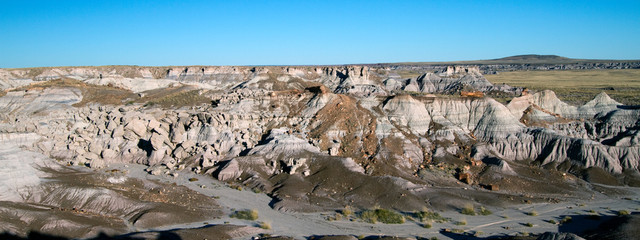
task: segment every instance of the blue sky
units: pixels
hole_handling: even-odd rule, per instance
[[[71,66],[106,65],[279,65],[344,64],[419,61],[444,61],[490,59],[521,54],[553,54],[575,58],[606,59],[640,59],[640,1],[436,1],[136,1],[30,1],[26,0],[10,1],[0,0],[0,67]]]

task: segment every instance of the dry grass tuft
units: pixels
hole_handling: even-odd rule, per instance
[[[250,210],[242,210],[236,211],[230,215],[230,217],[239,219],[248,220],[257,220],[258,218],[258,211],[254,209]]]

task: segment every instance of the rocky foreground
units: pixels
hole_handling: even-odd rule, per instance
[[[634,195],[629,190],[640,186],[640,109],[636,106],[624,106],[603,93],[580,107],[564,103],[550,91],[535,92],[488,82],[477,67],[442,67],[412,75],[394,67],[350,66],[303,67],[161,67],[108,66],[22,69],[0,69],[0,137],[5,144],[1,150],[0,207],[3,215],[0,230],[18,234],[34,230],[72,237],[91,237],[100,232],[118,234],[219,217],[224,210],[213,199],[178,186],[126,177],[126,169],[114,169],[115,164],[145,164],[148,174],[176,178],[185,172],[212,177],[229,185],[268,194],[270,207],[281,212],[309,213],[341,211],[347,206],[355,211],[377,208],[406,212],[427,210],[456,212],[470,205],[502,210],[519,204],[567,202]],[[264,231],[235,225],[222,230],[229,237],[250,236]],[[505,105],[490,96],[512,97]]]

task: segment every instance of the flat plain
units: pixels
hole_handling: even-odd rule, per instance
[[[603,91],[610,95],[612,98],[626,105],[640,105],[640,69],[607,69],[605,70],[565,70],[543,71],[523,71],[501,72],[497,74],[485,75],[488,80],[494,84],[498,84],[505,83],[512,86],[525,87],[537,91],[548,89],[554,91],[559,98],[566,102],[578,105],[586,102],[592,99],[598,94]]]

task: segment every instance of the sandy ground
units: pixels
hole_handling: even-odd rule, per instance
[[[348,235],[363,236],[380,235],[406,237],[437,237],[441,239],[452,239],[448,236],[443,234],[443,229],[459,229],[471,234],[476,233],[481,237],[500,235],[515,235],[529,233],[541,233],[549,231],[559,231],[561,225],[549,223],[551,219],[559,223],[564,216],[573,216],[575,223],[562,225],[563,230],[571,230],[590,229],[596,227],[601,221],[589,219],[577,222],[580,215],[595,214],[602,215],[601,219],[616,215],[618,210],[626,210],[630,212],[640,212],[640,188],[622,188],[631,194],[624,197],[614,197],[596,196],[594,200],[574,201],[551,204],[525,204],[503,209],[490,209],[493,213],[486,216],[478,215],[474,216],[464,215],[454,211],[440,212],[442,216],[453,220],[445,223],[432,223],[432,228],[425,228],[419,223],[412,221],[408,221],[403,224],[372,224],[344,219],[339,221],[332,221],[326,220],[327,216],[333,216],[335,212],[313,213],[290,213],[273,210],[269,205],[272,199],[263,193],[255,193],[250,190],[238,190],[231,188],[207,175],[200,175],[187,171],[181,171],[177,177],[162,174],[158,176],[149,175],[144,170],[146,166],[127,164],[116,164],[109,167],[126,170],[129,177],[141,178],[179,184],[206,195],[216,198],[225,213],[223,218],[213,218],[206,221],[180,225],[170,225],[158,230],[199,227],[208,224],[231,224],[255,226],[261,221],[271,223],[271,235],[289,236],[301,239],[313,235]],[[233,210],[256,209],[259,213],[259,219],[255,221],[248,221],[227,217]],[[453,222],[467,221],[467,225],[457,225]],[[196,178],[199,180],[190,182],[189,178]],[[533,211],[537,212],[535,216],[528,214]],[[530,228],[529,223],[534,225]]]

